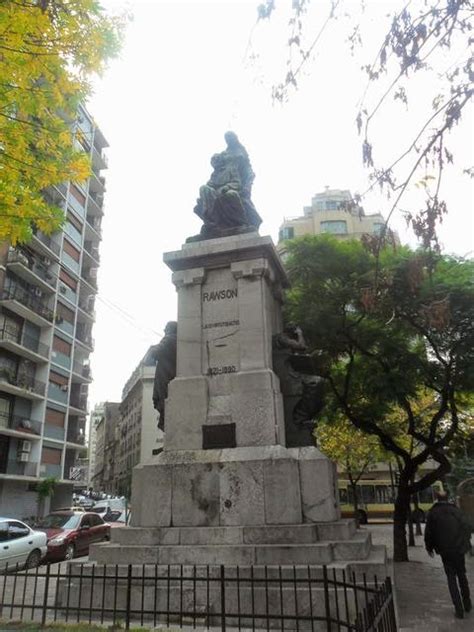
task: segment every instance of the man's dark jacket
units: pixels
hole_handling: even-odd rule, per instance
[[[470,535],[472,528],[465,515],[455,506],[447,502],[436,502],[428,513],[424,535],[426,550],[435,552],[441,555],[449,555],[453,553],[460,553],[464,554],[468,552],[470,548]]]

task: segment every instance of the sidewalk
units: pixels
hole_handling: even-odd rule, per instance
[[[449,595],[445,573],[439,556],[430,559],[424,548],[423,538],[418,536],[416,540],[416,546],[409,548],[410,563],[393,563],[394,582],[396,589],[396,598],[398,609],[400,632],[474,632],[474,611],[466,615],[464,620],[459,620],[454,617],[454,609]],[[374,544],[383,544],[387,546],[389,558],[392,558],[392,525],[368,525],[367,529],[371,531]],[[471,589],[471,595],[474,596],[474,557],[466,556],[467,573]]]

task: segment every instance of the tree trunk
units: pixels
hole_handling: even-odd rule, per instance
[[[353,500],[354,516],[356,523],[357,527],[359,526],[358,505],[358,498],[357,485],[351,482],[350,481],[350,485],[352,492]]]
[[[408,479],[401,474],[398,486],[397,495],[395,502],[393,539],[394,555],[394,562],[401,562],[408,561],[408,551],[406,537],[406,525],[408,517],[410,497],[407,490],[408,484]]]
[[[408,546],[410,547],[414,547],[415,545],[415,541],[413,523],[413,515],[410,504],[408,510]]]

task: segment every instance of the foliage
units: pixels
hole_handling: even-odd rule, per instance
[[[339,241],[328,236],[308,236],[288,243],[289,258],[287,262],[292,287],[287,296],[287,318],[300,324],[313,351],[326,371],[330,394],[326,414],[330,417],[342,414],[359,430],[378,438],[383,448],[394,455],[400,463],[399,518],[404,526],[410,496],[430,485],[450,470],[446,449],[460,431],[463,398],[474,390],[474,263],[421,250],[416,252],[403,248],[396,250],[388,248],[376,253],[358,241]],[[437,467],[414,481],[418,469],[431,458]]]
[[[471,0],[416,0],[407,3],[401,0],[390,12],[387,31],[381,31],[377,47],[373,51],[364,38],[364,26],[370,23],[371,10],[379,4],[360,1],[361,15],[357,16],[357,4],[341,0],[329,0],[318,7],[321,26],[312,24],[307,11],[312,0],[293,0],[286,45],[288,53],[284,80],[272,88],[274,100],[287,100],[290,90],[297,88],[304,68],[308,66],[324,32],[329,30],[336,20],[348,20],[351,26],[346,38],[347,54],[360,48],[364,60],[362,69],[368,79],[354,115],[361,139],[361,153],[364,165],[369,169],[370,186],[366,193],[377,185],[391,198],[387,222],[396,210],[404,212],[401,206],[404,195],[410,188],[419,187],[425,190],[424,207],[417,212],[405,213],[406,220],[426,248],[439,249],[436,230],[448,208],[440,193],[441,180],[446,167],[456,159],[449,147],[449,135],[462,119],[473,93],[472,34],[474,23]],[[411,104],[416,103],[411,118],[409,139],[403,149],[397,146],[390,157],[379,161],[376,156],[387,152],[386,137],[376,130],[381,118],[389,110],[391,101],[410,113]],[[258,8],[258,20],[268,20],[280,4],[273,0],[265,0]],[[474,169],[469,166],[463,171],[472,177]],[[356,196],[356,204],[362,196]]]
[[[318,422],[316,429],[317,444],[324,453],[341,467],[352,483],[356,484],[364,474],[372,469],[377,462],[384,459],[384,454],[376,437],[370,437],[354,427],[342,414],[329,419],[324,419]]]
[[[53,496],[57,482],[57,479],[54,477],[47,477],[40,480],[36,487],[37,496],[39,501],[40,501]]]
[[[6,239],[14,243],[27,241],[31,236],[34,225],[48,234],[57,229],[63,220],[63,213],[60,208],[50,205],[43,199],[42,190],[68,180],[84,180],[90,173],[89,161],[80,144],[75,144],[71,132],[79,103],[84,101],[92,91],[90,81],[93,74],[102,72],[106,60],[117,53],[124,22],[123,18],[107,17],[96,0],[3,0],[0,4],[0,239]]]

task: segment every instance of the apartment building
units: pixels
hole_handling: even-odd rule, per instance
[[[160,452],[163,446],[163,432],[157,428],[158,414],[153,405],[152,396],[156,362],[151,351],[151,346],[125,385],[122,394],[122,401],[120,405],[120,420],[117,456],[117,472],[115,493],[130,497],[132,473],[133,467],[139,463],[145,463],[150,460]]]
[[[94,463],[94,468],[91,480],[91,485],[94,491],[106,492],[111,494],[115,493],[116,455],[120,417],[119,403],[113,402],[104,402],[95,407],[91,415],[91,419],[95,426],[95,449],[92,459]]]
[[[279,242],[309,234],[315,235],[328,233],[340,238],[360,239],[365,234],[379,234],[386,222],[380,213],[366,215],[363,208],[355,203],[349,190],[330,189],[326,188],[324,192],[318,193],[312,199],[311,205],[305,208],[302,216],[285,218],[279,232]]]
[[[80,107],[74,129],[75,143],[91,156],[92,174],[85,183],[68,182],[49,189],[44,193],[48,200],[64,208],[65,220],[64,229],[48,237],[38,229],[29,244],[13,248],[3,243],[0,248],[0,513],[19,517],[33,515],[36,511],[35,483],[45,477],[55,477],[58,482],[52,502],[52,507],[67,504],[72,492],[71,469],[74,465],[77,452],[84,448],[88,390],[92,378],[88,361],[94,345],[92,335],[97,279],[105,181],[100,172],[108,166],[102,151],[108,143],[84,107]]]

